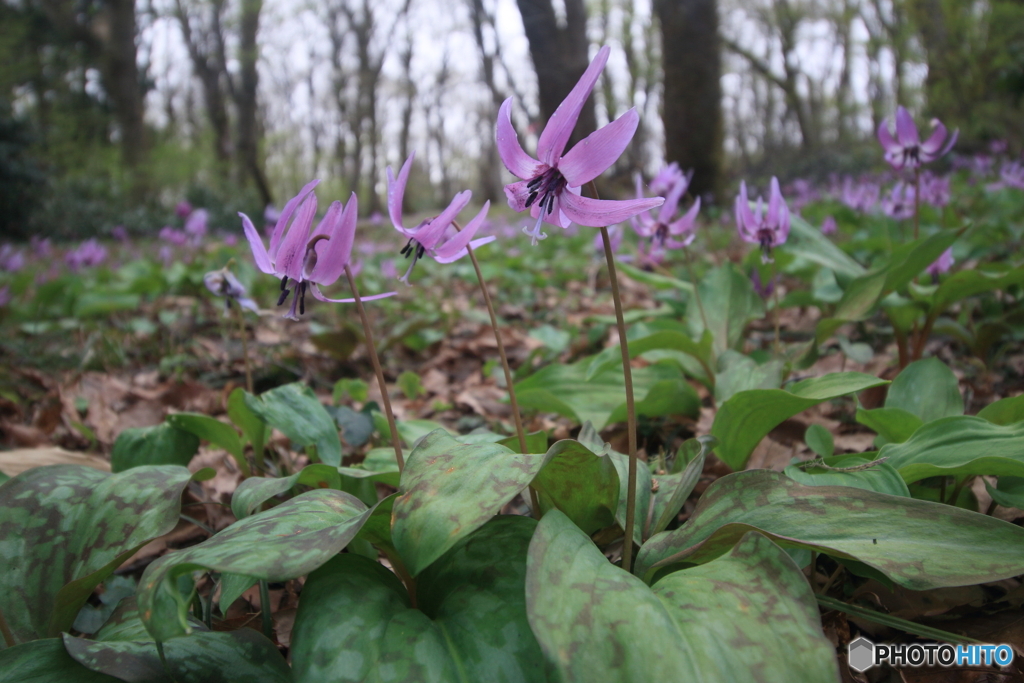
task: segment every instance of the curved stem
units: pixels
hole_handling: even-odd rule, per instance
[[[348,265],[345,265],[345,271],[364,330],[367,347],[376,376],[382,397],[382,401],[400,474],[404,469],[404,460],[402,452],[401,443],[389,398],[383,371],[376,351],[371,328],[357,288],[355,280]]]
[[[611,287],[623,365],[623,370],[626,399],[629,465],[628,469],[625,529],[625,540],[623,550],[622,568],[627,571],[632,571],[632,561],[635,518],[637,467],[637,440],[636,417],[630,361],[626,331],[611,241],[607,227],[600,227]],[[589,186],[595,198],[599,198],[597,189],[592,180]]]

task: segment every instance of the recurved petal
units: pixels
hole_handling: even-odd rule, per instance
[[[599,200],[580,196],[566,192],[561,195],[561,209],[570,220],[584,226],[595,227],[605,227],[621,222],[639,213],[660,206],[665,200],[659,197],[631,200]]]
[[[893,137],[887,121],[883,120],[879,125],[877,132],[877,137],[885,152],[889,153],[897,150],[901,150],[900,146]]]
[[[315,179],[305,185],[298,194],[287,202],[278,219],[278,221],[272,233],[270,242],[269,253],[271,260],[275,260],[279,249],[288,223],[296,209],[314,189],[321,180]]]
[[[296,213],[295,219],[281,243],[278,254],[273,258],[277,276],[286,276],[296,281],[301,281],[303,277],[303,264],[306,246],[310,236],[310,230],[317,207],[316,195],[309,195],[300,207]]]
[[[695,230],[695,221],[700,209],[701,203],[700,197],[697,197],[696,201],[684,215],[677,220],[668,225],[669,233],[673,235],[678,235]]]
[[[446,231],[458,214],[470,201],[472,193],[469,189],[455,195],[448,207],[424,226],[417,230],[413,236],[426,250],[433,250],[443,237]]]
[[[900,144],[904,147],[911,147],[919,144],[918,132],[912,117],[905,107],[899,106],[896,115],[896,124],[897,138]]]
[[[349,202],[337,221],[325,248],[321,247],[316,264],[309,276],[310,281],[326,285],[334,283],[340,276],[349,262],[353,245],[356,228],[358,208],[358,201],[356,195],[352,192]]]
[[[530,179],[540,173],[540,162],[529,156],[522,148],[519,142],[517,134],[511,122],[511,108],[512,98],[508,98],[502,104],[499,110],[496,126],[495,139],[500,158],[508,170],[514,175],[523,179]]]
[[[466,245],[471,243],[472,238],[483,224],[489,209],[489,201],[487,201],[477,215],[464,226],[462,230],[434,251],[433,256],[438,263],[449,263],[467,254]],[[496,239],[491,237],[476,241],[485,244]]]
[[[575,145],[556,165],[570,186],[579,187],[599,176],[619,158],[631,140],[638,125],[639,117],[635,109],[630,109],[624,115],[593,133]]]
[[[607,61],[610,51],[609,46],[604,46],[599,51],[575,86],[549,119],[538,141],[538,159],[552,167],[563,152],[585,103],[596,83]]]
[[[667,224],[672,218],[676,211],[679,202],[683,194],[687,188],[688,184],[683,178],[681,178],[673,184],[665,199],[665,203],[661,207],[659,211],[659,221]]]
[[[784,206],[784,200],[781,194],[780,187],[777,178],[773,175],[770,185],[768,212],[766,220],[769,226],[778,226],[782,217],[780,214],[780,207]]]
[[[390,218],[395,228],[405,234],[402,219],[402,206],[404,199],[404,193],[408,177],[415,154],[414,151],[404,163],[397,178],[394,177],[390,165],[386,170],[388,182],[387,201]]]
[[[355,298],[349,298],[333,299],[325,296],[320,290],[315,282],[311,284],[310,290],[314,297],[320,301],[334,303],[351,303],[355,302]],[[393,291],[386,293],[368,296],[360,296],[362,302],[377,300],[393,296],[398,293]]]
[[[341,218],[343,206],[341,201],[335,200],[329,207],[325,215],[313,232],[311,236],[322,235],[332,235],[335,229],[337,221]]]
[[[508,204],[514,211],[519,212],[526,210],[526,203],[530,194],[527,180],[509,184],[504,186],[504,191],[508,200]]]
[[[272,262],[264,245],[260,236],[249,218],[244,213],[238,212],[242,220],[244,233],[250,245],[257,267],[263,272],[269,274],[275,274]]]

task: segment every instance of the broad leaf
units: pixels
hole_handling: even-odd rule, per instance
[[[790,216],[791,228],[790,239],[785,248],[786,252],[806,259],[847,277],[856,278],[864,273],[864,268],[844,252],[816,227],[811,225],[803,218],[795,214]]]
[[[977,416],[998,425],[1010,425],[1024,420],[1024,394],[1014,397],[1001,399],[990,404],[978,412]]]
[[[856,413],[856,421],[866,426],[880,436],[875,442],[877,446],[887,443],[902,443],[908,439],[924,424],[920,417],[901,408],[883,408],[867,410],[858,409]]]
[[[763,300],[757,295],[749,278],[730,263],[711,270],[699,284],[698,288],[707,325],[713,337],[715,354],[719,355],[729,348],[735,348],[741,339],[748,322],[763,317],[765,312]],[[696,338],[702,338],[705,326],[697,306],[690,306],[687,311],[688,323]]]
[[[166,422],[176,428],[185,431],[222,448],[233,456],[244,476],[249,476],[249,468],[244,456],[244,448],[238,433],[229,425],[214,418],[205,415],[194,413],[177,413],[167,417]]]
[[[756,389],[778,389],[782,383],[784,367],[783,361],[779,359],[772,359],[760,364],[756,360],[732,350],[728,350],[718,358],[718,371],[714,378],[714,393],[716,403],[720,405],[739,392]]]
[[[237,427],[241,430],[248,442],[252,445],[254,455],[259,462],[262,458],[263,448],[267,434],[267,426],[248,406],[246,402],[247,393],[244,389],[236,388],[231,393],[228,400],[228,416]]]
[[[613,459],[606,454],[596,454],[579,442],[567,439],[558,441],[547,451],[546,462],[532,483],[538,494],[541,513],[555,507],[564,513],[588,535],[615,522],[614,516],[618,507],[620,488],[619,478]]]
[[[976,268],[957,272],[949,276],[941,283],[932,300],[933,316],[943,311],[955,302],[989,291],[1006,288],[1012,285],[1024,283],[1024,268],[1019,267],[1009,268],[1003,264],[992,266],[990,270]]]
[[[548,661],[556,667],[565,683],[607,683],[633,681],[699,681],[712,676],[702,676],[696,665],[697,654],[689,642],[681,635],[663,603],[637,578],[610,563],[587,535],[558,510],[551,510],[542,519],[529,546],[526,581],[526,607],[530,625]]]
[[[328,489],[319,489],[302,494],[271,509],[239,521],[201,544],[163,556],[147,568],[140,581],[138,604],[147,628],[155,640],[162,642],[188,633],[191,629],[186,619],[194,587],[190,574],[197,569],[235,574],[271,581],[287,580],[308,573],[342,550],[356,534],[370,512],[362,502],[347,493]]]
[[[198,450],[200,442],[194,434],[166,422],[150,427],[125,429],[116,438],[111,455],[111,470],[116,473],[136,467],[158,465],[174,465],[187,466]]]
[[[964,402],[960,393],[958,380],[946,364],[935,358],[929,358],[912,362],[894,379],[889,387],[885,403],[885,408],[900,408],[916,416],[925,423],[945,417],[964,414]]]
[[[400,495],[394,504],[392,540],[409,572],[415,576],[460,540],[484,524],[518,493],[526,488],[540,470],[545,460],[545,455],[518,454],[498,444],[462,445],[442,430],[435,430],[421,440],[419,446],[409,454],[401,479]]]
[[[305,466],[301,471],[287,477],[277,478],[251,477],[241,482],[232,495],[231,506],[232,512],[238,520],[243,519],[254,513],[264,502],[284,493],[298,485],[322,488],[341,489],[341,481],[338,468],[317,463]]]
[[[712,348],[713,338],[708,330],[699,341],[695,341],[686,334],[678,331],[663,330],[637,338],[627,334],[629,355],[633,358],[654,350],[668,350],[682,352],[709,366],[712,362]],[[622,359],[620,346],[616,344],[607,348],[592,358],[585,377],[589,381],[602,372],[614,368],[621,367]]]
[[[583,423],[589,421],[599,430],[611,423],[615,414],[625,419],[625,386],[621,370],[610,369],[598,374],[587,382],[586,375],[592,359],[584,358],[572,364],[552,363],[515,385],[518,401],[522,407],[561,414]],[[678,368],[664,364],[657,364],[632,370],[632,378],[638,414],[653,417],[669,414],[687,414],[693,417],[699,414],[699,399]],[[664,403],[665,390],[671,391],[674,402]]]
[[[1019,423],[1005,426],[993,424],[982,418],[969,416],[954,416],[928,423],[916,431],[910,439],[903,443],[885,445],[879,452],[879,456],[888,458],[887,463],[896,469],[908,484],[931,476],[967,475],[1024,476],[1024,424]]]
[[[339,466],[341,462],[341,447],[337,429],[333,419],[311,390],[303,384],[295,383],[275,388],[258,396],[244,394],[245,405],[265,423],[281,431],[298,447],[316,446],[319,459],[328,465]]]
[[[645,540],[654,534],[663,531],[677,515],[692,492],[702,473],[707,454],[713,450],[716,443],[715,437],[705,436],[688,442],[696,445],[697,454],[690,460],[682,471],[663,475],[652,475],[654,481],[657,485],[657,491],[652,494],[653,500],[647,520],[643,538]],[[684,444],[680,449],[680,455],[688,445]]]
[[[1000,476],[997,481],[997,485],[994,489],[988,482],[985,482],[986,488],[991,497],[997,504],[1011,508],[1024,509],[1024,477],[1004,476]]]
[[[293,674],[296,683],[384,681],[415,681],[423,683],[527,682],[555,680],[545,670],[540,650],[527,622],[525,604],[526,551],[537,523],[527,517],[497,517],[453,547],[417,579],[418,609],[412,607],[406,590],[392,572],[366,558],[349,554],[340,555],[310,575],[304,587],[292,635]]]
[[[804,441],[809,448],[820,457],[827,458],[831,457],[834,452],[834,441],[831,432],[823,426],[819,424],[811,424],[805,432]]]
[[[637,459],[634,516],[634,526],[632,540],[637,544],[641,543],[644,537],[644,528],[651,505],[653,478],[648,464],[642,460]],[[609,449],[608,454],[617,471],[619,483],[619,491],[618,504],[615,515],[615,520],[625,533],[626,527],[626,515],[628,508],[628,478],[629,456]]]
[[[121,683],[122,679],[91,671],[78,663],[68,654],[60,637],[54,637],[22,643],[12,648],[0,649],[0,683]]]
[[[804,468],[796,465],[787,466],[783,472],[795,481],[806,486],[846,486],[899,496],[909,497],[910,493],[905,482],[896,470],[885,461],[867,466],[872,461],[860,455],[842,455],[823,459],[825,464],[835,469],[828,469],[812,466]]]
[[[715,453],[734,470],[741,469],[761,439],[785,420],[819,403],[887,383],[883,380],[862,373],[848,372],[832,374],[805,380],[792,385],[788,391],[780,389],[752,390],[737,393],[721,405],[713,423],[711,433],[720,441]]]
[[[338,467],[336,471],[344,477],[349,477],[353,479],[367,479],[373,482],[379,482],[397,488],[399,484],[400,474],[393,446],[384,447],[371,449],[366,455],[361,463],[351,466]]]
[[[817,603],[805,577],[791,558],[768,538],[755,532],[748,532],[730,552],[706,564],[670,574],[653,585],[653,592],[662,602],[698,658],[701,673],[719,672],[715,681],[778,681],[815,683],[840,680],[834,648],[823,633]]]
[[[138,467],[119,474],[109,474],[88,467],[57,465],[30,469],[0,486],[0,555],[4,569],[0,574],[0,608],[18,641],[53,636],[70,629],[74,619],[94,588],[144,544],[172,530],[178,522],[181,494],[192,476],[186,469],[174,466]]]
[[[877,570],[904,587],[917,590],[991,582],[1024,573],[1024,529],[987,516],[951,506],[846,487],[806,487],[779,473],[759,469],[721,477],[706,491],[686,526],[654,536],[640,549],[634,572],[649,579],[656,568],[676,563],[703,564],[729,551],[750,530],[759,530],[785,548],[803,547],[846,560],[857,560]]]

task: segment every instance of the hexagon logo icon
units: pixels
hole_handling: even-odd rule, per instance
[[[874,666],[874,654],[875,646],[873,642],[863,637],[859,637],[848,644],[848,661],[850,668],[858,672],[863,672]]]

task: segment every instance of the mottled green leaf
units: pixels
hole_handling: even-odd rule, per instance
[[[718,479],[704,494],[688,523],[679,529],[655,535],[638,552],[635,569],[637,575],[649,578],[656,568],[676,563],[703,564],[728,552],[749,530],[760,530],[783,547],[804,547],[842,559],[858,560],[882,572],[899,585],[916,590],[991,582],[1024,573],[1024,529],[1006,522],[951,506],[848,487],[806,487],[777,472],[757,470],[737,473]]]
[[[679,631],[664,605],[642,581],[610,563],[587,535],[559,510],[550,510],[542,519],[529,546],[526,579],[526,608],[530,626],[542,648],[546,659],[556,667],[564,683],[605,683],[643,681],[699,681],[705,679],[695,665],[696,654],[688,641]]]
[[[147,683],[232,683],[236,681],[257,681],[271,683],[290,683],[291,679],[289,667],[272,642],[255,630],[244,628],[228,632],[209,632],[204,627],[188,637],[174,639],[163,645],[167,668],[161,661],[155,642],[148,638],[137,642],[120,639],[93,641],[63,634],[63,643],[68,654],[81,665],[92,671],[111,675],[126,681],[143,681]],[[140,623],[136,612],[133,621]]]
[[[1010,425],[1024,420],[1024,394],[1014,397],[1001,399],[990,404],[978,412],[977,416],[985,419],[997,425]]]
[[[706,436],[699,439],[693,439],[688,442],[697,445],[696,455],[688,462],[682,471],[663,475],[652,475],[658,490],[652,494],[653,500],[650,513],[647,517],[644,540],[656,533],[663,531],[678,514],[697,483],[702,473],[707,454],[714,448],[716,441],[714,437]],[[680,455],[686,446],[680,448]]]
[[[586,373],[592,359],[584,358],[572,364],[552,363],[515,385],[518,401],[522,407],[560,414],[582,422],[591,421],[597,429],[602,429],[613,420],[613,413],[624,417],[625,393],[622,371],[612,369],[603,371],[587,382]],[[696,393],[685,381],[679,368],[664,364],[656,364],[647,367],[634,369],[632,375],[638,414],[654,417],[666,414],[693,414],[695,410],[699,413],[699,401],[695,401]],[[665,389],[671,391],[680,403],[667,405],[660,400]]]
[[[362,502],[349,494],[331,489],[318,489],[297,496],[269,510],[243,519],[200,544],[163,556],[147,568],[140,581],[137,601],[146,627],[155,639],[162,642],[188,633],[191,629],[186,619],[191,603],[191,593],[194,589],[191,572],[201,570],[238,574],[274,582],[294,578],[312,571],[342,550],[355,535],[370,512]]]
[[[61,638],[55,637],[23,643],[14,647],[0,650],[0,683],[120,683],[121,679],[91,671],[77,663],[67,652]]]
[[[996,487],[992,487],[988,482],[985,482],[986,488],[992,499],[999,505],[1011,508],[1024,509],[1024,477],[1004,476],[999,476]]]
[[[406,590],[392,572],[365,558],[349,554],[341,554],[310,575],[305,583],[292,635],[293,670],[295,683],[346,682],[473,683],[484,681],[499,683],[524,683],[556,680],[546,672],[540,650],[526,620],[525,593],[526,552],[536,523],[527,517],[499,516],[459,542],[418,577],[417,584],[418,608],[412,608]]]
[[[360,447],[368,442],[374,431],[374,423],[371,415],[366,412],[358,412],[346,406],[326,407],[338,426],[342,431],[341,437],[349,447]]]
[[[194,413],[177,413],[167,417],[166,422],[176,428],[190,433],[223,449],[233,456],[244,476],[249,476],[249,466],[245,459],[243,443],[235,430],[229,425],[214,418],[205,415]]]
[[[341,462],[341,447],[337,429],[334,421],[312,391],[302,383],[294,383],[275,388],[258,396],[243,394],[246,406],[264,422],[285,434],[296,446],[303,447],[315,445],[319,459],[328,465],[339,466]]]
[[[749,322],[763,317],[765,312],[764,303],[754,290],[750,279],[733,264],[727,263],[708,272],[699,284],[698,288],[704,314],[703,318],[697,305],[688,307],[687,318],[689,326],[695,337],[702,338],[705,329],[704,318],[712,335],[715,355],[721,355],[727,348],[734,348],[738,345]]]
[[[840,679],[834,647],[823,634],[817,603],[805,577],[787,553],[758,532],[748,532],[730,552],[706,564],[670,574],[653,585],[653,592],[661,601],[691,647],[705,680],[821,683]]]
[[[19,642],[58,634],[69,629],[93,589],[149,540],[171,531],[178,522],[181,494],[192,476],[185,468],[173,466],[136,467],[119,474],[110,474],[83,466],[57,465],[30,469],[0,486],[0,556],[5,570],[0,571],[0,608]]]
[[[714,394],[716,403],[720,405],[739,392],[756,389],[777,389],[781,386],[785,365],[780,359],[771,359],[759,364],[755,359],[729,349],[718,358],[718,371],[714,377]]]
[[[793,480],[806,486],[846,486],[899,496],[911,496],[906,484],[895,469],[886,462],[876,463],[865,469],[860,469],[872,461],[860,455],[852,454],[825,458],[824,463],[833,468],[845,468],[849,471],[836,471],[813,466],[804,468],[792,465],[786,467],[784,473]]]
[[[394,547],[391,536],[391,523],[394,503],[399,494],[396,492],[383,499],[373,507],[370,515],[365,521],[357,534],[356,538],[366,541],[381,549],[390,556],[394,556],[397,552]]]
[[[298,485],[320,488],[341,489],[341,477],[337,468],[321,463],[313,463],[290,476],[279,478],[249,477],[239,484],[232,496],[231,505],[232,512],[239,520],[247,517],[257,511],[264,502],[284,493]]]
[[[751,390],[737,393],[720,406],[710,433],[720,441],[715,454],[735,470],[741,469],[762,438],[783,421],[819,403],[887,383],[883,380],[862,373],[846,372],[808,379],[792,385],[789,390],[775,389]]]
[[[887,443],[902,443],[911,437],[924,423],[920,417],[901,408],[887,408],[883,407],[869,410],[858,409],[856,413],[856,421],[866,426],[880,436],[875,440],[876,447]]]
[[[912,362],[894,379],[889,387],[885,404],[885,408],[900,408],[920,418],[922,422],[927,423],[941,418],[964,414],[964,404],[959,388],[958,380],[946,364],[935,358],[930,358]]]
[[[265,441],[267,434],[267,425],[246,405],[246,397],[247,393],[244,389],[236,388],[230,393],[228,401],[228,416],[232,421],[242,432],[253,448],[253,452],[257,460],[261,460]]]
[[[354,479],[367,479],[373,482],[380,482],[398,488],[400,476],[394,449],[391,446],[371,449],[364,458],[363,462],[352,466],[337,467],[338,473],[345,477],[350,477]]]
[[[498,444],[463,445],[441,430],[435,430],[422,439],[417,447],[408,456],[401,480],[400,495],[394,504],[392,540],[410,573],[415,576],[460,540],[481,526],[517,494],[526,488],[542,467],[546,455],[516,453]]]
[[[174,465],[187,466],[199,449],[199,439],[191,433],[166,422],[150,427],[125,429],[116,438],[111,455],[111,468],[114,473],[122,472],[131,468],[150,465]]]
[[[541,513],[555,507],[564,513],[588,535],[613,523],[620,493],[619,477],[612,459],[606,455],[596,454],[578,441],[566,439],[557,442],[547,451],[546,462],[531,484],[538,493]]]
[[[653,480],[650,469],[647,463],[638,459],[636,463],[636,477],[633,540],[637,545],[643,540],[643,531],[646,524],[647,514],[650,509],[652,496],[651,491]],[[617,471],[619,483],[619,496],[615,516],[617,524],[626,532],[626,513],[628,509],[628,478],[629,456],[609,449],[608,455]]]
[[[927,423],[919,429],[905,442],[884,445],[878,456],[888,458],[887,463],[896,469],[908,484],[931,476],[997,475],[1024,476],[1024,424],[1018,423],[1005,426],[996,425],[982,418],[970,416],[953,416]]]

